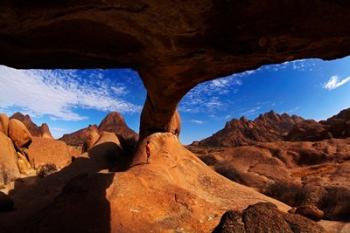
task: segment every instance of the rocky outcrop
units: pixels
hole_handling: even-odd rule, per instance
[[[208,165],[221,174],[232,180],[248,186],[253,187],[265,194],[280,200],[292,206],[300,207],[298,211],[306,216],[314,218],[321,218],[336,220],[349,220],[346,209],[350,207],[350,183],[346,177],[348,176],[350,167],[349,155],[350,151],[350,138],[345,139],[335,139],[313,142],[288,142],[258,143],[253,146],[228,147],[216,148],[193,146],[188,147],[194,152]],[[305,206],[311,207],[313,208],[304,208]]]
[[[27,150],[32,142],[32,137],[30,133],[24,124],[20,121],[16,119],[9,119],[6,114],[0,114],[0,186],[8,184],[18,178],[22,175],[27,175],[32,174],[32,170],[27,157]]]
[[[84,128],[69,134],[64,134],[59,140],[64,142],[68,145],[73,146],[81,146],[88,140],[89,134],[89,127],[93,127],[97,128],[97,126],[95,125],[91,125],[86,128]]]
[[[291,116],[287,114],[278,114],[272,111],[261,115],[253,121],[251,121],[243,117],[238,120],[234,119],[226,123],[225,127],[210,137],[202,140],[196,144],[203,146],[234,146],[249,145],[254,144],[257,142],[266,142],[279,141],[284,140],[285,137],[295,125],[299,123],[304,121],[304,119],[295,115]]]
[[[329,130],[328,126],[324,124],[322,124],[313,120],[306,120],[296,124],[291,130],[285,138],[285,140],[292,141],[317,141],[332,138],[333,136]]]
[[[252,121],[242,117],[239,119],[234,119],[226,123],[225,127],[221,130],[209,137],[200,141],[193,142],[193,146],[203,146],[214,147],[227,146],[225,147],[236,146],[253,145],[259,142],[292,141],[318,141],[333,138],[345,138],[350,137],[349,131],[350,123],[349,116],[350,108],[342,111],[338,114],[326,120],[318,122],[314,120],[306,120],[296,115],[290,116],[287,114],[278,114],[271,111],[261,115]]]
[[[248,207],[248,208],[244,210],[242,214],[234,211],[229,211],[224,214],[219,224],[212,233],[255,233],[259,232],[280,233],[298,233],[302,232],[313,233],[323,233],[327,232],[321,226],[310,220],[299,215],[284,213],[278,210],[278,209],[274,204],[270,203],[258,203]]]
[[[38,126],[34,123],[29,115],[23,115],[23,114],[19,112],[15,112],[10,118],[11,119],[16,119],[20,121],[24,124],[31,134],[31,135],[36,137],[53,138],[49,129],[48,125],[45,123],[43,123],[40,127]]]
[[[20,176],[19,171],[17,164],[17,158],[16,151],[12,142],[11,139],[1,132],[0,133],[0,185],[3,185],[8,183],[12,181]]]
[[[285,140],[298,141],[314,141],[326,139],[331,138],[345,138],[350,137],[350,108],[343,110],[339,113],[326,120],[318,122],[311,120],[299,122],[299,123],[295,125],[293,129],[291,130]]]
[[[111,132],[115,134],[118,138],[123,148],[128,150],[124,152],[127,153],[134,150],[138,139],[138,134],[128,127],[122,115],[116,112],[112,112],[108,114],[101,122],[98,127],[95,125],[91,125],[88,127],[77,131],[70,134],[63,135],[59,140],[61,140],[72,146],[83,146],[83,151],[85,152],[95,144],[99,137],[103,132]],[[177,119],[179,122],[179,116]]]
[[[26,127],[21,121],[14,119],[10,119],[9,124],[9,129],[8,136],[10,137],[14,144],[17,150],[22,151],[30,145],[32,141],[32,136]]]
[[[111,112],[107,114],[107,115],[101,122],[98,127],[99,131],[102,132],[102,131],[111,132],[115,133],[118,137],[124,139],[124,140],[133,139],[137,140],[138,136],[133,130],[128,127],[123,117],[120,113],[116,112]]]
[[[91,125],[87,128],[86,137],[86,138],[83,144],[82,152],[86,152],[87,151],[91,148],[92,148],[95,143],[99,140],[100,136],[100,134],[98,128],[97,129],[96,125]],[[83,138],[82,136],[81,138]]]
[[[67,146],[64,142],[52,139],[46,138],[37,137],[33,137],[33,141],[28,150],[28,155],[29,161],[33,168],[38,169],[43,166],[47,164],[53,164],[59,169],[60,169],[68,165],[72,160]]]
[[[177,137],[169,133],[156,133],[144,139],[151,142],[151,160],[150,164],[135,166],[127,170],[116,170],[115,164],[97,162],[104,156],[108,156],[108,150],[90,154],[95,147],[84,157],[77,158],[70,166],[42,179],[38,179],[36,183],[25,188],[30,179],[22,181],[14,197],[17,213],[1,215],[0,224],[3,231],[15,233],[20,232],[48,232],[52,233],[72,231],[77,232],[87,232],[91,231],[100,232],[173,232],[177,231],[196,232],[211,232],[218,223],[223,213],[230,208],[241,211],[251,205],[261,201],[274,203],[281,211],[286,212],[290,207],[259,193],[252,189],[230,181],[213,171],[180,144]],[[141,161],[146,156],[145,147],[138,147],[137,156]],[[102,150],[106,143],[95,146]],[[121,156],[120,153],[113,156]]]
[[[128,67],[133,68],[139,72],[147,90],[148,94],[141,120],[141,136],[150,134],[155,131],[162,132],[169,130],[172,117],[181,98],[198,83],[234,73],[254,69],[264,64],[279,63],[289,60],[312,57],[327,59],[338,58],[350,54],[349,28],[350,16],[350,5],[344,1],[319,0],[303,2],[297,0],[272,2],[268,0],[242,2],[210,0],[195,0],[185,6],[182,2],[147,0],[141,2],[88,0],[84,2],[79,1],[62,4],[55,2],[36,2],[23,4],[23,1],[5,1],[0,11],[0,63],[17,68],[57,68]]]
[[[39,127],[40,129],[40,134],[42,135],[39,135],[43,138],[46,138],[53,139],[53,137],[51,133],[47,124],[45,123],[44,123]]]

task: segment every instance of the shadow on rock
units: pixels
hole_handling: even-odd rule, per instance
[[[49,175],[43,178],[39,177],[30,177],[16,180],[14,187],[9,194],[14,201],[16,211],[12,211],[7,213],[0,213],[0,228],[9,233],[22,232],[100,232],[98,233],[110,232],[110,204],[106,197],[106,190],[112,182],[116,171],[124,171],[128,166],[130,158],[124,156],[119,146],[111,142],[106,142],[97,145],[84,155],[80,157],[73,159],[70,165],[55,173]]]

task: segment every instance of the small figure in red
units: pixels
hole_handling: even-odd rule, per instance
[[[146,148],[147,159],[147,163],[149,163],[150,153],[150,141],[147,141]]]

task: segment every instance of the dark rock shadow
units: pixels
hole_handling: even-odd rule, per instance
[[[92,148],[88,153],[88,157],[79,157],[74,159],[70,165],[57,172],[43,178],[37,177],[30,177],[16,180],[14,188],[9,194],[15,203],[15,210],[7,213],[0,213],[0,227],[1,231],[9,233],[40,232],[60,233],[71,232],[92,232],[105,233],[110,232],[110,206],[109,202],[106,198],[106,190],[111,184],[117,172],[126,170],[131,160],[128,156],[123,155],[123,153],[117,145],[111,142],[106,142]]]

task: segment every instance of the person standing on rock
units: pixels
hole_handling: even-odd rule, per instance
[[[150,153],[150,141],[147,141],[146,146],[146,150],[147,158],[146,162],[147,160],[147,163],[149,163]]]

